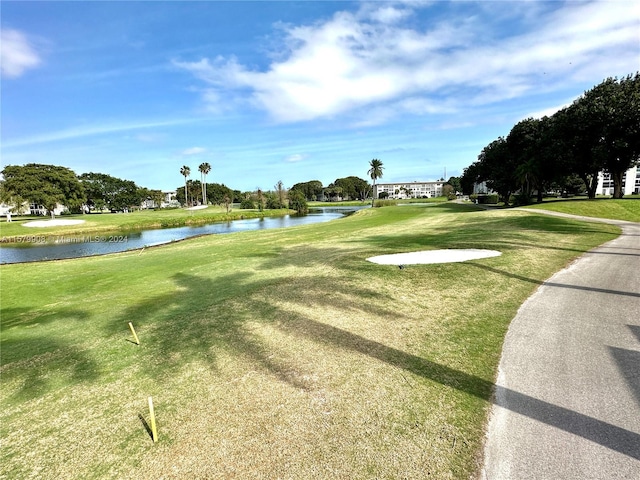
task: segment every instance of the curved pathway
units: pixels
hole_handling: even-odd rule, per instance
[[[489,422],[485,447],[485,461],[481,478],[489,480],[563,479],[640,479],[640,223],[569,216],[579,219],[617,224],[624,230],[618,238],[588,252],[567,268],[551,277],[521,306],[506,335],[496,383],[495,399]],[[535,210],[539,212],[562,216],[567,215]]]

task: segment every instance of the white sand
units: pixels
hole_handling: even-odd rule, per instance
[[[469,260],[500,256],[501,252],[492,250],[478,249],[446,249],[442,250],[435,250],[412,252],[396,254],[383,255],[367,258],[367,260],[373,263],[387,265],[433,264],[461,262]]]
[[[28,222],[23,224],[23,226],[30,227],[46,227],[65,226],[76,225],[80,224],[85,223],[85,220],[69,220],[58,219],[54,220],[50,220],[34,221]]]
[[[188,210],[197,210],[209,208],[208,207],[207,205],[198,205],[200,206],[196,206],[185,209]]]

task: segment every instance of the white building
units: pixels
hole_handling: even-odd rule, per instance
[[[163,195],[164,195],[164,199],[161,206],[162,208],[171,207],[179,207],[180,205],[176,198],[177,191],[176,193],[175,189],[170,191],[162,191]]]
[[[4,203],[0,203],[0,216],[5,216],[9,213],[12,215],[30,215],[30,210],[28,202],[24,202],[24,204],[19,208],[17,208],[13,205],[6,204]]]
[[[0,206],[0,216],[7,216],[8,212],[12,215],[29,215],[46,216],[50,212],[42,205],[31,203],[25,201],[20,207],[3,203]],[[54,209],[54,215],[59,215],[68,210],[68,208],[58,203]]]
[[[630,168],[624,175],[622,181],[623,187],[623,195],[638,194],[640,193],[640,166]],[[596,191],[596,194],[605,195],[613,195],[614,189],[614,183],[610,173],[600,172],[598,175],[598,183]]]
[[[380,193],[387,193],[387,198],[394,199],[421,198],[429,198],[442,196],[443,192],[443,185],[447,182],[443,181],[433,181],[417,182],[382,183],[377,184],[374,193],[374,198],[380,198]]]

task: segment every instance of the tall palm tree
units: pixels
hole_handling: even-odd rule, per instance
[[[211,165],[207,162],[203,162],[205,163],[200,164],[199,169],[201,176],[202,191],[203,205],[207,205],[206,184],[206,178],[207,174],[211,171]]]
[[[186,166],[183,166],[180,170],[181,176],[182,174],[185,178],[185,205],[188,205],[187,183],[187,178],[190,174],[190,167]]]
[[[367,172],[372,179],[373,183],[372,198],[372,206],[374,205],[376,180],[383,176],[382,169],[383,171],[383,163],[378,159],[372,159],[369,164],[371,168]]]

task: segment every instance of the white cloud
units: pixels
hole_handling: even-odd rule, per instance
[[[41,59],[30,43],[26,36],[21,31],[10,29],[3,29],[0,34],[0,60],[2,76],[13,78],[19,77],[28,69],[37,67],[41,63]]]
[[[214,105],[222,98],[247,96],[253,105],[266,111],[278,122],[293,122],[350,115],[358,125],[376,124],[402,114],[422,115],[462,110],[471,105],[484,105],[538,92],[563,88],[575,81],[599,81],[607,76],[627,74],[637,69],[638,44],[637,33],[640,9],[635,2],[606,2],[554,4],[547,10],[531,5],[531,10],[520,9],[520,18],[511,19],[512,30],[498,39],[486,33],[491,30],[493,18],[481,9],[465,16],[434,20],[427,16],[416,17],[417,13],[406,6],[375,6],[366,2],[359,12],[338,12],[324,22],[298,26],[284,26],[289,55],[273,61],[265,71],[250,70],[233,57],[228,58],[202,59],[197,62],[173,62],[176,66],[189,71],[209,85],[208,95]],[[408,27],[407,19],[416,20],[412,25],[421,25],[420,29]]]
[[[294,154],[287,156],[285,159],[286,162],[295,163],[295,162],[299,162],[307,158],[309,156],[306,154]]]
[[[372,20],[382,23],[388,24],[392,24],[396,23],[405,18],[411,15],[411,10],[403,8],[398,8],[394,6],[375,6],[373,10],[369,12],[369,15]]]
[[[181,152],[182,155],[185,156],[197,155],[205,152],[206,150],[205,148],[201,147],[193,147],[186,149]]]
[[[75,139],[90,136],[100,135],[151,128],[185,124],[197,121],[197,119],[179,119],[164,121],[156,121],[132,123],[122,123],[87,125],[72,127],[67,129],[45,133],[28,137],[19,138],[11,141],[3,142],[3,148],[17,147],[58,141]]]

